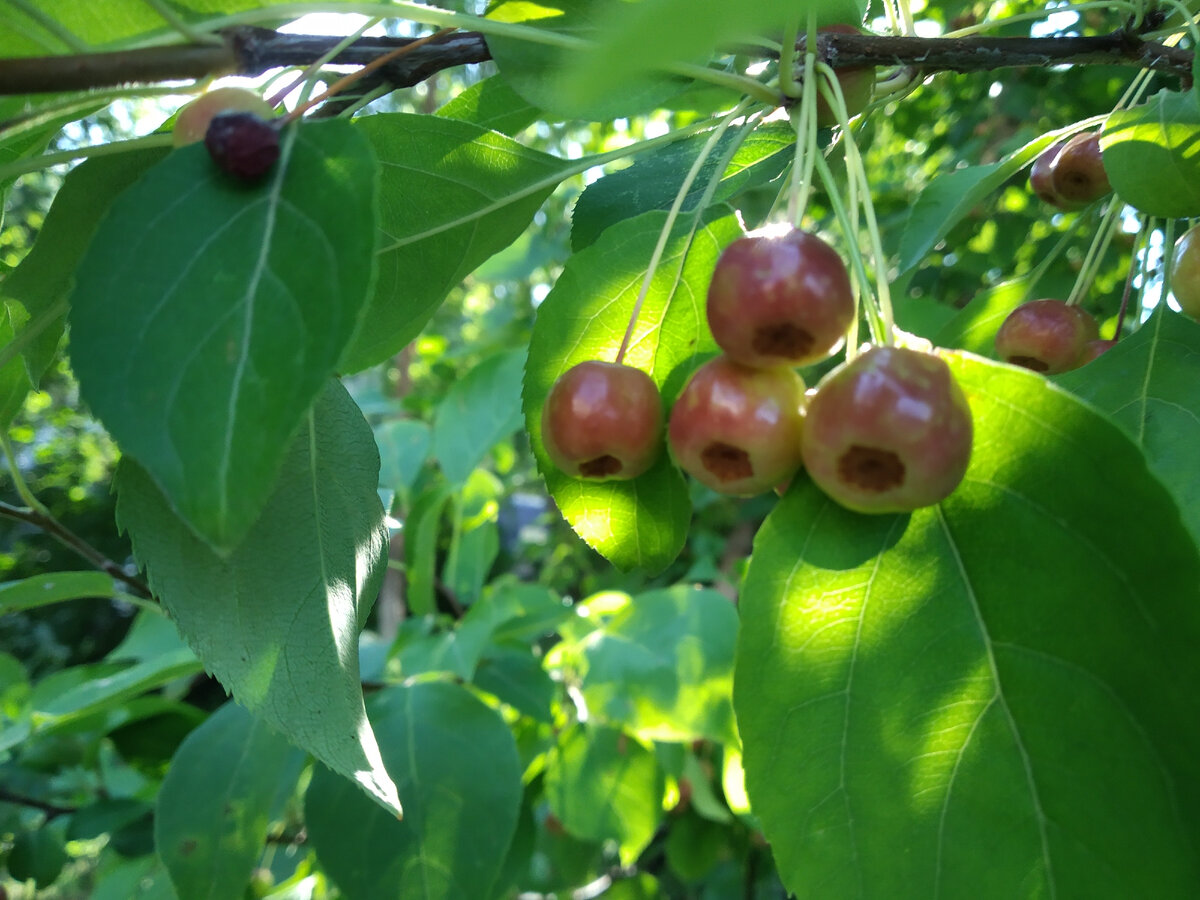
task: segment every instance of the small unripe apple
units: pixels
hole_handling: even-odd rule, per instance
[[[252,113],[242,112],[220,113],[212,119],[205,135],[205,145],[214,161],[222,170],[244,181],[254,181],[263,177],[274,165],[280,156],[279,131],[276,126]]]
[[[560,376],[549,392],[542,413],[542,435],[547,453],[556,467],[571,477],[597,481],[632,479],[648,470],[658,457],[662,446],[663,414],[659,391],[650,376],[641,370],[627,365],[592,360],[579,363]]]
[[[1085,343],[1098,337],[1098,327],[1093,317],[1079,308],[1054,299],[1042,299],[1023,304],[1012,311],[998,330],[995,340],[996,351],[999,358],[1009,363],[1047,374],[1057,374],[1080,366]]]
[[[849,277],[841,256],[820,238],[797,228],[781,233],[764,231],[747,235],[728,244],[717,262],[707,294],[707,318],[714,338],[728,357],[751,367],[798,366],[812,363],[828,357],[841,343],[856,313]]]
[[[1081,133],[1073,136],[1065,143],[1055,159],[1052,168],[1052,179],[1055,192],[1066,203],[1075,206],[1084,206],[1110,193],[1112,189],[1103,164],[1098,133]]]
[[[669,444],[676,462],[686,472],[715,491],[743,497],[769,491],[792,476],[800,464],[800,438],[803,426],[804,383],[797,373],[786,367],[768,369],[745,367],[722,355],[702,365],[691,377],[672,409],[668,429]]]
[[[268,120],[273,114],[273,109],[260,95],[248,89],[230,86],[216,88],[192,100],[180,109],[175,119],[172,135],[175,147],[182,146],[202,141],[213,118],[219,114],[229,112],[248,112]]]
[[[1171,276],[1171,291],[1179,304],[1182,311],[1193,318],[1200,319],[1200,226],[1193,226],[1178,239],[1174,248],[1173,265]]]
[[[852,510],[869,513],[905,512],[937,503],[949,496],[961,481],[970,461],[974,424],[966,398],[946,363],[935,355],[902,347],[874,347],[826,374],[809,400],[801,446],[804,465],[816,484],[837,502]]]
[[[1042,201],[1050,205],[1060,208],[1075,208],[1072,204],[1067,204],[1054,188],[1053,177],[1053,164],[1059,153],[1067,143],[1065,139],[1054,144],[1039,155],[1031,168],[1029,179],[1031,188]]]
[[[874,67],[853,67],[835,69],[847,109],[848,116],[852,118],[862,112],[871,101],[875,80]],[[817,100],[817,123],[819,127],[828,128],[838,125],[837,115],[818,89]],[[861,29],[847,24],[834,24],[817,29],[819,33],[861,34]]]

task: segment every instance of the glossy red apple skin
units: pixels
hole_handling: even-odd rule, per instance
[[[1098,337],[1098,327],[1093,317],[1084,311],[1056,299],[1042,299],[1023,304],[1012,311],[998,330],[995,341],[997,356],[1004,361],[1046,374],[1057,374],[1080,366],[1085,343]]]
[[[946,363],[939,356],[905,348],[875,346],[827,374],[809,400],[801,446],[805,467],[818,486],[841,505],[864,514],[906,512],[937,503],[949,496],[961,482],[969,463],[973,437],[973,421],[967,400]]]
[[[740,497],[767,492],[791,477],[800,465],[800,440],[803,428],[804,382],[791,368],[760,369],[743,366],[722,355],[704,364],[694,373],[672,408],[668,428],[668,442],[675,460],[683,470],[715,491]]]
[[[1098,133],[1082,133],[1071,136],[1055,158],[1052,168],[1053,191],[1066,203],[1076,207],[1085,206],[1111,193],[1112,188],[1103,165]]]
[[[1200,319],[1200,226],[1193,226],[1179,238],[1175,245],[1171,278],[1171,290],[1184,313],[1195,319]]]
[[[278,128],[269,121],[249,112],[223,112],[213,117],[205,134],[204,142],[210,156],[221,170],[243,182],[254,182],[263,178],[274,166],[280,155],[280,136]]]
[[[835,250],[817,236],[797,229],[782,233],[762,232],[749,234],[730,243],[719,257],[707,294],[707,318],[715,340],[728,357],[744,365],[763,368],[806,365],[826,358],[841,344],[856,312],[846,266]]]
[[[1100,339],[1095,339],[1087,342],[1085,345],[1079,361],[1079,366],[1086,365],[1116,346],[1117,341],[1113,339],[1104,340]]]
[[[173,143],[176,147],[198,142],[204,139],[211,120],[218,114],[226,112],[249,112],[268,120],[273,114],[273,109],[261,96],[247,89],[232,86],[216,88],[200,96],[181,107],[175,119],[172,134]]]
[[[639,368],[594,359],[570,367],[552,386],[541,411],[541,435],[553,465],[573,478],[595,481],[629,481],[653,466],[662,449],[662,399],[652,379]]]
[[[628,480],[642,474],[652,466],[661,452],[664,416],[659,392],[651,377],[641,370],[621,364],[593,360],[579,363],[563,374],[552,386],[542,411],[542,434],[547,455],[558,469],[571,477],[593,481]]]
[[[1066,143],[1066,139],[1056,143],[1039,155],[1031,168],[1029,179],[1031,188],[1039,199],[1048,204],[1063,209],[1079,208],[1074,205],[1067,203],[1056,191],[1053,180],[1053,170],[1054,162]]]
[[[874,90],[875,74],[872,66],[835,69],[839,81],[849,117],[852,118],[862,112],[870,102]],[[839,125],[835,112],[818,90],[817,101],[817,127],[828,128]],[[847,24],[834,24],[817,29],[819,33],[861,34],[863,30]]]

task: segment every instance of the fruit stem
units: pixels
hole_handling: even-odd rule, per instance
[[[1113,340],[1117,341],[1121,339],[1133,283],[1135,275],[1138,270],[1134,263],[1137,258],[1138,250],[1147,240],[1153,218],[1148,216],[1142,223],[1131,249],[1131,255],[1129,269],[1125,283],[1114,333]],[[1143,276],[1143,283],[1147,280]]]
[[[1162,285],[1158,303],[1165,303],[1170,293],[1173,274],[1173,259],[1175,219],[1168,219],[1164,231],[1162,257],[1162,266],[1163,270]]]
[[[877,313],[881,318],[883,328],[882,337],[884,345],[891,346],[894,342],[894,318],[888,281],[887,262],[870,193],[870,185],[859,149],[850,129],[849,116],[840,84],[833,69],[823,63],[818,63],[817,68],[824,77],[819,85],[827,102],[834,113],[843,136],[845,160],[848,177],[853,185],[856,180],[862,191],[860,200],[863,216],[866,223],[875,268],[877,296],[873,297],[865,291],[869,304],[877,302],[878,306]]]
[[[305,68],[284,88],[268,99],[269,106],[278,107],[292,91],[302,84],[314,78],[321,68],[364,34],[367,30],[380,22],[379,17],[367,19],[360,27],[340,41],[324,54]]]
[[[780,50],[778,79],[780,91],[786,97],[795,98],[798,85],[795,75],[795,64],[797,56],[796,45],[799,27],[796,20],[792,18],[784,25],[783,40]]]
[[[1090,288],[1102,259],[1105,254],[1119,224],[1119,213],[1124,204],[1113,198],[1107,206],[1096,234],[1088,250],[1078,276],[1066,301],[1067,305],[1078,305]]]
[[[622,364],[629,346],[646,297],[678,215],[696,178],[713,150],[735,118],[743,114],[752,101],[748,97],[727,113],[709,136],[685,177],[668,212],[657,242],[650,259],[646,273],[632,310],[628,324],[615,359],[616,364]],[[714,176],[718,181],[722,173],[718,171]]]
[[[27,173],[60,164],[67,163],[82,159],[113,155],[124,152],[155,147],[171,147],[174,139],[169,132],[161,132],[134,139],[80,147],[18,160],[0,167],[0,183]]]
[[[455,28],[443,28],[396,49],[377,58],[335,82],[321,94],[300,104],[280,120],[281,127],[291,123],[302,116],[311,108],[344,90],[371,72],[420,47],[438,38],[453,32]]]
[[[818,152],[817,145],[815,62],[815,53],[805,52],[804,74],[799,111],[791,118],[796,135],[796,143],[791,175],[787,215],[788,221],[798,228],[807,207],[812,188],[813,156]],[[809,40],[807,45],[812,46],[814,42]]]
[[[163,18],[172,28],[188,41],[200,44],[223,45],[225,41],[217,35],[197,29],[185,21],[179,16],[165,3],[160,0],[144,0],[144,2]]]

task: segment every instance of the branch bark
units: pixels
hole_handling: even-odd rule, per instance
[[[276,67],[310,65],[342,40],[335,36],[284,34],[267,29],[245,26],[225,30],[223,45],[182,45],[146,48],[110,53],[0,59],[0,95],[72,91],[231,74],[254,76]],[[818,36],[819,57],[834,68],[911,66],[926,71],[969,72],[1014,67],[1044,67],[1058,65],[1126,65],[1169,73],[1189,82],[1193,52],[1145,40],[1123,29],[1107,35],[1083,37],[1009,38],[995,37],[929,38],[827,33]],[[456,32],[430,42],[381,69],[382,76],[397,89],[412,86],[445,69],[492,59],[484,37],[476,32]],[[407,38],[362,37],[332,59],[337,64],[362,65],[413,41]]]

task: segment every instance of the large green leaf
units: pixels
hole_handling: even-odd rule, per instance
[[[663,774],[652,751],[619,730],[602,726],[578,725],[562,734],[547,762],[545,790],[551,810],[573,837],[599,841],[616,841],[623,864],[631,864],[650,841],[662,816]]]
[[[1200,325],[1162,305],[1138,331],[1086,366],[1059,376],[1056,381],[1105,411],[1143,448],[1150,467],[1175,497],[1185,524],[1200,545],[1200,479],[1197,475],[1195,453],[1200,444],[1200,400],[1194,387],[1200,382]]]
[[[947,355],[976,417],[975,451],[964,482],[944,504],[908,515],[866,516],[845,511],[800,477],[760,530],[744,588],[734,696],[753,811],[761,819],[786,885],[799,897],[979,897],[1194,898],[1200,881],[1200,716],[1194,687],[1200,682],[1200,559],[1171,501],[1132,442],[1115,426],[1038,375],[964,356]]]
[[[28,314],[28,320],[22,323],[21,329],[38,328],[40,333],[22,350],[31,379],[38,383],[48,367],[61,337],[66,314],[65,301],[73,283],[75,271],[102,216],[107,213],[115,198],[145,174],[150,167],[165,156],[166,151],[156,148],[87,159],[69,173],[56,195],[33,247],[13,272],[0,283],[0,297],[19,302]]]
[[[638,595],[583,642],[579,656],[582,693],[592,714],[622,725],[645,740],[684,741],[706,738],[722,743],[736,741],[731,702],[732,673],[739,618],[731,602],[719,592],[680,586]]]
[[[664,452],[655,467],[634,480],[597,483],[573,479],[556,470],[546,455],[540,431],[542,408],[553,382],[573,365],[589,359],[614,360],[641,287],[651,255],[666,220],[666,213],[652,212],[610,227],[594,244],[570,257],[555,286],[539,308],[529,353],[524,392],[525,422],[540,469],[563,515],[583,539],[619,567],[660,571],[676,557],[687,535],[690,507],[685,483]],[[693,216],[682,217],[676,224],[648,292],[625,362],[648,372],[668,396],[678,391],[701,353],[716,350],[705,321],[704,298],[720,250],[742,232],[728,207],[715,207],[706,222],[693,231]]]
[[[437,111],[437,115],[464,121],[508,135],[515,135],[538,120],[542,113],[518,94],[498,75],[484,79],[465,89]]]
[[[170,502],[194,530],[222,552],[233,548],[257,519],[271,493],[290,439],[327,381],[358,322],[374,273],[377,170],[371,150],[356,129],[343,121],[325,121],[284,130],[281,160],[261,184],[245,185],[216,169],[202,144],[182,148],[168,156],[114,202],[80,264],[71,301],[71,357],[85,399],[125,451],[154,478]]]
[[[189,530],[148,476],[137,464],[123,460],[117,476],[119,524],[131,535],[136,556],[147,571],[153,589],[197,654],[239,701],[339,773],[351,779],[393,812],[400,808],[394,786],[384,771],[375,738],[366,719],[359,679],[357,638],[383,574],[387,535],[376,487],[378,459],[371,431],[340,383],[330,382],[297,437],[286,450],[283,471],[262,516],[233,554],[222,558]]]
[[[112,577],[102,572],[86,571],[73,571],[42,574],[15,581],[0,583],[0,613],[10,613],[68,600],[89,597],[114,597],[114,585]]]
[[[488,45],[503,78],[525,100],[553,116],[601,121],[653,110],[688,84],[684,80],[642,70],[639,77],[624,78],[620,91],[594,92],[585,97],[575,96],[563,90],[563,73],[572,67],[572,59],[588,46],[587,41],[596,37],[598,23],[604,16],[605,4],[596,0],[500,0],[489,7],[488,17],[502,22],[519,24],[547,32],[546,38],[541,41],[495,35],[488,36]],[[611,68],[623,71],[634,69],[636,59],[622,49],[608,57]],[[621,59],[621,66],[611,66],[612,59]]]
[[[487,258],[510,244],[529,224],[535,212],[561,179],[574,171],[569,163],[527,148],[512,139],[470,123],[449,118],[397,113],[366,116],[355,123],[372,145],[382,165],[379,277],[361,329],[341,360],[341,371],[357,371],[389,358],[415,337],[450,291]]]
[[[1114,112],[1106,120],[1100,139],[1105,170],[1116,194],[1124,201],[1145,214],[1172,218],[1200,215],[1200,143],[1195,139],[1200,126],[1200,103],[1194,90],[1180,93],[1163,90],[1144,104]]]
[[[305,800],[307,830],[318,859],[348,900],[479,900],[490,896],[516,828],[522,793],[521,767],[512,733],[499,714],[458,684],[427,682],[387,688],[371,697],[368,707],[389,771],[405,798],[405,818],[400,821],[366,801],[342,780],[319,766],[315,772]]]
[[[587,187],[576,202],[572,215],[572,246],[577,251],[593,243],[604,229],[617,222],[654,209],[666,210],[671,207],[688,172],[709,136],[700,135],[638,158],[628,167],[597,180]],[[790,161],[795,138],[794,131],[785,123],[771,123],[756,128],[749,136],[738,135],[733,128],[719,142],[698,174],[681,208],[684,212],[694,210],[716,172],[718,161],[724,156],[733,140],[746,138],[722,173],[712,200],[720,202],[747,188],[776,178]]]
[[[446,477],[454,485],[463,485],[478,464],[497,442],[511,434],[521,425],[521,385],[526,356],[524,348],[499,353],[484,360],[448,389],[437,408],[433,424],[432,453]]]
[[[293,791],[306,757],[261,720],[231,701],[215,712],[183,741],[174,755],[157,797],[154,823],[156,852],[166,865],[179,900],[222,900],[243,895],[266,839],[272,805],[284,780]]]

